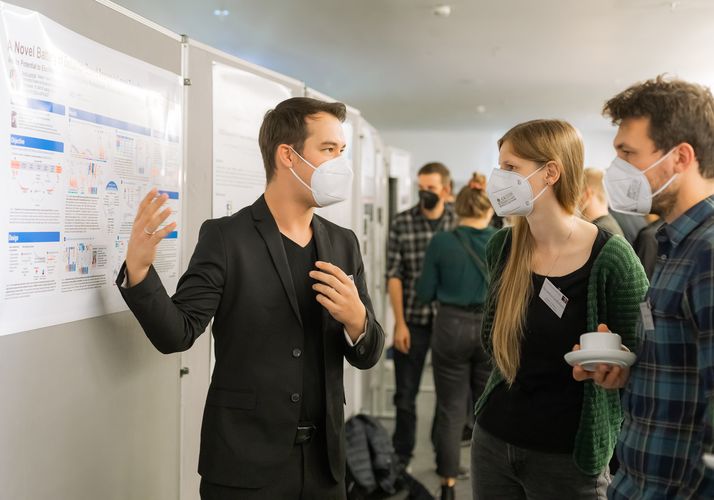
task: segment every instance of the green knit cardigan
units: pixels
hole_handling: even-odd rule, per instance
[[[630,245],[620,236],[613,236],[608,239],[594,262],[588,283],[587,306],[587,331],[596,331],[599,323],[606,323],[612,332],[620,333],[624,345],[635,353],[639,342],[636,331],[640,310],[639,305],[644,299],[648,286],[648,281],[641,263]],[[573,453],[573,459],[577,467],[587,475],[597,475],[602,472],[612,456],[623,418],[618,390],[606,390],[587,380],[584,384],[583,405]],[[502,271],[510,250],[511,228],[504,228],[494,235],[486,248],[487,262],[490,276],[498,276]],[[497,294],[497,284],[491,279],[481,333],[483,345],[492,357],[491,335]],[[494,388],[506,380],[494,364],[494,368],[482,394],[475,406],[475,415],[480,413]]]

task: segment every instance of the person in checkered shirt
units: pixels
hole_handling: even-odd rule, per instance
[[[396,215],[391,224],[389,235],[387,273],[389,295],[395,318],[395,328],[393,345],[396,386],[394,401],[396,408],[396,424],[393,440],[395,450],[404,464],[408,465],[414,451],[416,432],[416,400],[426,355],[429,349],[434,312],[433,305],[423,305],[418,302],[415,285],[421,273],[424,256],[429,242],[436,232],[453,230],[457,224],[457,218],[452,205],[447,203],[450,192],[450,173],[447,167],[440,163],[428,163],[418,171],[419,202],[416,206]]]
[[[707,467],[703,457],[714,452],[714,174],[714,97],[709,89],[700,85],[661,76],[632,86],[607,102],[604,111],[619,128],[614,143],[618,155],[605,179],[612,208],[646,213],[651,206],[651,212],[661,216],[665,222],[657,232],[658,258],[646,300],[640,307],[641,317],[638,328],[642,341],[635,364],[630,369],[601,365],[589,378],[604,388],[623,388],[622,401],[624,420],[617,448],[620,468],[609,488],[608,497],[614,500],[697,499],[714,498],[714,470]],[[576,367],[573,376],[584,378],[589,376]]]

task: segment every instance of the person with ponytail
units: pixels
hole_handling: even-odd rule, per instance
[[[571,367],[563,359],[584,333],[609,328],[620,335],[624,346],[634,351],[638,343],[636,325],[648,282],[637,256],[623,237],[615,236],[576,216],[576,209],[583,183],[584,146],[579,132],[569,123],[557,120],[535,120],[516,125],[499,140],[499,168],[493,171],[486,190],[497,214],[514,216],[514,226],[499,231],[490,241],[486,251],[490,280],[482,330],[482,341],[493,362],[493,371],[475,409],[476,421],[472,443],[472,480],[474,499],[508,498],[513,499],[565,498],[572,499],[605,499],[610,478],[608,466],[623,418],[618,391],[605,389],[589,381],[575,381]]]
[[[438,306],[431,337],[432,363],[437,402],[434,433],[437,465],[437,472],[442,478],[441,500],[454,500],[455,481],[459,473],[460,445],[471,397],[477,398],[483,390],[490,371],[489,361],[481,343],[480,332],[487,287],[487,271],[485,263],[485,250],[487,243],[496,230],[489,225],[493,212],[485,191],[486,180],[483,175],[475,173],[468,185],[461,189],[455,201],[455,210],[460,222],[456,229],[436,234],[427,246],[422,273],[417,284],[417,296],[422,303],[427,304],[437,301]]]

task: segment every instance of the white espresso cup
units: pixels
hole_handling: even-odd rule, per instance
[[[591,332],[580,335],[580,348],[583,350],[621,350],[622,344],[620,335],[614,333],[592,332]]]

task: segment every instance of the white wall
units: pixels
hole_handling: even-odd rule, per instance
[[[617,129],[613,126],[611,129],[588,131],[582,131],[585,147],[585,166],[595,168],[604,169],[608,167],[616,154],[613,145],[613,140]]]
[[[386,144],[408,151],[411,155],[411,163],[414,176],[419,168],[427,162],[438,161],[444,163],[451,171],[457,188],[468,180],[472,172],[479,171],[488,175],[492,168],[497,165],[498,155],[496,141],[501,136],[494,132],[490,132],[471,130],[456,130],[452,131],[438,130],[380,130],[382,137]]]
[[[450,168],[457,189],[469,179],[472,172],[479,171],[487,175],[498,162],[497,141],[505,131],[499,130],[488,131],[480,130],[386,130],[380,132],[386,144],[406,150],[411,154],[413,174],[424,164],[431,161],[440,161]],[[585,166],[605,169],[610,163],[615,154],[612,144],[615,132],[615,127],[598,130],[581,130],[585,144]]]

